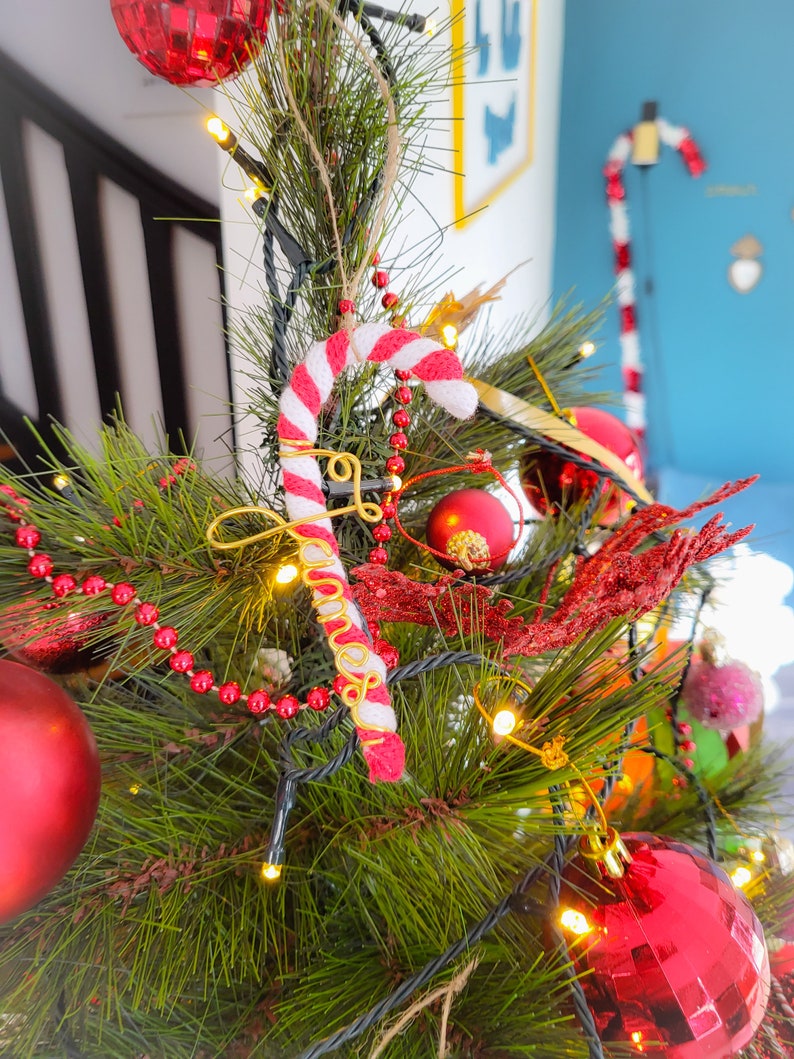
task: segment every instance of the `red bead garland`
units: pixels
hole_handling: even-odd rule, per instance
[[[214,679],[212,673],[207,670],[198,670],[192,676],[190,682],[192,690],[200,694],[205,694],[212,690],[214,686]]]
[[[75,578],[68,574],[61,574],[52,578],[52,588],[55,595],[59,598],[63,598],[77,589],[77,582]]]
[[[179,637],[176,627],[159,624],[159,607],[140,599],[134,585],[128,582],[113,583],[96,574],[87,575],[80,584],[71,574],[53,574],[54,564],[49,555],[33,551],[41,540],[41,532],[33,525],[25,521],[18,508],[29,507],[30,501],[17,495],[10,486],[0,485],[0,492],[11,500],[0,504],[12,521],[21,523],[15,532],[15,543],[29,552],[28,570],[32,576],[46,580],[51,586],[55,597],[62,598],[74,592],[90,597],[98,597],[107,590],[113,603],[120,607],[134,605],[134,620],[140,626],[153,628],[153,646],[170,652],[169,666],[173,671],[189,676],[191,689],[200,695],[215,690],[223,705],[233,705],[242,700],[254,716],[274,708],[273,712],[287,720],[305,708],[321,713],[330,706],[331,696],[327,688],[313,687],[308,693],[305,705],[292,695],[283,696],[274,705],[267,691],[260,689],[244,694],[235,680],[217,686],[211,670],[192,671],[196,660],[191,652],[176,647]],[[178,461],[174,468],[177,476],[194,467],[189,460]]]
[[[397,516],[397,508],[392,492],[386,492],[381,503],[382,521],[373,526],[372,535],[377,544],[369,553],[368,560],[374,565],[385,566],[389,558],[389,553],[383,545],[393,538],[393,530],[387,523]],[[402,475],[406,465],[401,453],[408,449],[409,440],[404,431],[411,424],[411,417],[404,407],[397,407],[392,414],[392,422],[397,429],[388,440],[393,453],[385,462],[386,470],[392,475]],[[389,669],[399,665],[399,653],[395,647],[380,637],[380,627],[375,623],[369,630],[376,651]],[[411,379],[413,372],[407,369],[395,369],[395,375],[399,384],[393,394],[393,399],[400,405],[410,404],[413,394],[411,388],[405,384]],[[385,308],[393,308],[400,298],[388,291],[381,300]],[[374,276],[373,283],[378,284]],[[334,688],[339,693],[335,683]]]
[[[180,650],[171,655],[170,666],[173,671],[180,673],[186,673],[193,669],[194,661],[194,656],[188,651],[184,650]]]

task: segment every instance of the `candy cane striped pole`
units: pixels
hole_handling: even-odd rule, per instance
[[[606,194],[610,215],[610,228],[615,258],[617,303],[620,311],[620,331],[621,363],[624,386],[624,401],[627,425],[642,437],[647,427],[645,398],[643,390],[643,368],[637,324],[635,279],[631,264],[631,239],[623,173],[632,150],[633,134],[630,129],[618,136],[610,149],[603,172],[606,179]],[[678,151],[692,177],[699,177],[707,168],[697,145],[686,127],[672,125],[662,118],[655,120],[661,143]]]
[[[462,365],[455,353],[416,333],[371,322],[351,332],[344,330],[312,345],[295,369],[281,397],[277,430],[282,451],[280,461],[289,519],[299,521],[327,510],[321,472],[316,457],[303,452],[317,441],[319,413],[330,395],[335,380],[344,368],[366,362],[387,364],[394,370],[410,370],[424,385],[429,397],[457,419],[470,418],[477,408],[477,391],[463,379]],[[303,578],[312,589],[312,601],[327,635],[345,648],[347,659],[356,658],[355,669],[364,682],[361,695],[350,709],[370,771],[370,780],[398,781],[404,769],[404,746],[396,731],[397,724],[386,683],[386,667],[371,646],[363,618],[354,603],[330,519],[321,519],[298,526],[295,532],[306,542],[300,547],[306,568]],[[336,651],[337,669],[341,672]]]

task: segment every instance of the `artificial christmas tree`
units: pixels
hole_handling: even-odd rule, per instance
[[[439,341],[447,309],[461,331],[465,301],[394,290],[378,254],[422,118],[424,92],[445,67],[409,36],[424,21],[400,16],[382,38],[370,4],[276,4],[266,43],[237,99],[240,129],[216,123],[215,137],[254,181],[253,210],[263,229],[267,301],[235,330],[253,359],[250,408],[261,423],[261,481],[218,479],[193,455],[147,452],[120,419],[102,431],[99,456],[61,430],[29,474],[3,485],[0,592],[9,609],[22,598],[69,600],[69,615],[109,615],[95,635],[110,658],[105,671],[64,677],[95,732],[103,766],[103,793],[94,834],[65,881],[1,931],[2,1038],[14,1057],[398,1056],[598,1056],[617,1042],[619,1054],[726,1056],[747,1043],[761,1024],[770,987],[761,921],[773,917],[771,897],[754,911],[717,865],[716,821],[741,829],[768,794],[769,773],[757,754],[738,755],[706,786],[681,757],[683,727],[676,711],[683,653],[665,660],[655,641],[669,618],[702,597],[708,576],[697,566],[744,537],[713,518],[697,531],[676,527],[748,483],[742,481],[679,513],[655,503],[630,468],[610,452],[603,462],[573,425],[544,409],[546,390],[564,407],[585,402],[578,354],[595,320],[560,309],[542,330],[472,342],[464,358]],[[530,450],[550,453],[618,488],[636,509],[603,532],[604,489],[565,498],[533,525],[496,573],[441,571],[420,541],[431,511],[446,496],[519,469]],[[590,865],[593,920],[616,899],[637,933],[630,990],[618,990],[609,1022],[571,967],[577,918],[562,918],[560,886],[580,861]],[[682,922],[688,874],[693,872],[724,951],[740,959],[729,991],[708,962],[709,988],[693,994],[703,955]],[[629,742],[660,762],[640,799],[610,799]],[[676,1024],[670,1036],[670,990],[642,986],[645,923],[653,923],[654,958],[676,960]],[[54,473],[70,476],[70,500],[50,483]],[[632,743],[635,724],[646,717],[649,737]]]

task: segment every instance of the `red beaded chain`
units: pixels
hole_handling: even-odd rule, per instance
[[[0,492],[9,497],[12,503],[0,503],[11,519],[19,524],[15,534],[15,543],[27,551],[29,558],[27,568],[30,575],[50,583],[55,597],[62,599],[73,593],[96,597],[108,592],[112,602],[119,607],[134,606],[134,619],[138,625],[152,628],[154,647],[170,652],[169,666],[173,671],[189,677],[192,690],[200,694],[216,691],[221,704],[232,705],[242,701],[253,715],[261,715],[270,710],[287,720],[306,708],[319,712],[328,709],[331,698],[328,688],[314,687],[308,692],[304,704],[292,695],[284,695],[273,701],[266,690],[260,688],[246,694],[234,680],[217,685],[211,670],[194,670],[195,659],[191,652],[178,647],[179,633],[174,626],[160,624],[158,607],[141,599],[134,585],[128,582],[113,583],[96,574],[86,576],[80,584],[71,574],[55,574],[53,560],[48,554],[35,551],[41,541],[41,533],[35,525],[27,521],[20,510],[30,506],[30,500],[19,496],[9,485],[0,485]]]
[[[385,465],[388,472],[393,475],[401,475],[405,469],[405,460],[401,454],[408,448],[408,438],[404,431],[412,422],[405,407],[412,399],[412,390],[406,384],[413,374],[410,370],[396,370],[395,374],[399,384],[394,391],[393,399],[400,406],[392,412],[392,422],[397,429],[391,436],[389,440],[392,452]],[[388,523],[393,522],[398,512],[393,492],[389,491],[384,495],[380,505],[383,516],[381,520],[373,526],[372,534],[377,544],[369,553],[369,561],[376,565],[385,565],[390,557],[386,546],[393,536],[393,530]],[[367,627],[373,639],[374,650],[381,658],[388,669],[394,669],[399,663],[399,653],[396,647],[381,637],[380,625],[375,622],[370,622]]]
[[[691,771],[695,768],[696,762],[691,756],[697,748],[697,744],[691,737],[693,733],[693,726],[687,722],[683,722],[674,717],[672,710],[668,709],[666,713],[667,720],[671,725],[676,753],[687,755],[682,758],[682,764]],[[689,784],[685,776],[677,775],[672,778],[672,786],[684,788]]]
[[[398,383],[392,396],[398,407],[392,412],[392,423],[396,429],[388,441],[393,452],[384,465],[389,474],[400,476],[404,472],[406,464],[403,455],[409,443],[405,430],[410,426],[411,419],[405,407],[412,402],[412,389],[406,384],[414,374],[409,370],[395,370]],[[394,491],[387,491],[380,502],[383,518],[372,526],[372,535],[377,545],[370,550],[368,557],[370,563],[383,566],[388,562],[389,554],[386,546],[393,536],[393,531],[389,523],[395,519],[397,512]],[[399,653],[393,645],[381,637],[379,624],[371,622],[368,626],[375,650],[389,670],[399,665]],[[391,281],[387,272],[376,267],[380,264],[380,254],[376,251],[372,257],[373,272],[372,283],[378,289],[385,289]],[[396,293],[386,290],[381,299],[384,309],[391,310],[398,306],[400,299]],[[343,315],[355,313],[355,304],[350,298],[339,301],[339,312]],[[393,314],[391,323],[396,327],[402,326],[405,319]]]

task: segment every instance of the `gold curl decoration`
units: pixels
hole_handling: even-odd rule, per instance
[[[546,742],[539,748],[513,734],[521,729],[522,722],[517,718],[513,732],[497,732],[503,739],[537,757],[543,766],[553,772],[566,767],[572,770],[586,792],[598,820],[597,828],[588,828],[588,832],[598,837],[608,837],[612,831],[598,799],[587,780],[571,760],[564,748],[567,739],[562,735],[558,735]],[[482,683],[498,683],[509,682],[512,688],[520,687],[529,697],[533,690],[531,686],[513,675],[505,674],[494,674],[475,684],[472,693],[476,707],[493,731],[494,718],[486,708],[482,700],[481,687]]]
[[[329,477],[335,482],[353,482],[352,503],[344,507],[327,510],[296,520],[288,521],[272,509],[259,505],[242,505],[225,511],[212,520],[206,531],[206,537],[212,548],[224,551],[240,549],[286,532],[300,543],[306,539],[296,531],[305,524],[355,513],[366,522],[375,523],[381,520],[383,515],[380,505],[363,499],[361,488],[362,469],[360,460],[352,453],[310,448],[280,452],[281,457],[320,456],[328,458],[327,471]],[[228,541],[221,540],[217,532],[225,522],[245,515],[256,515],[273,523],[270,527],[244,537]]]
[[[328,458],[327,474],[334,482],[353,482],[352,503],[344,507],[328,510],[297,520],[288,521],[272,509],[259,505],[243,505],[226,510],[212,520],[206,531],[206,537],[211,547],[221,551],[238,550],[267,539],[287,533],[298,542],[302,582],[312,593],[312,602],[318,620],[325,630],[338,672],[349,682],[339,695],[348,708],[357,727],[362,727],[356,706],[373,689],[382,683],[380,675],[371,669],[360,672],[368,663],[370,653],[365,643],[343,643],[339,640],[353,627],[340,578],[323,574],[337,559],[327,540],[315,537],[306,537],[298,532],[299,528],[307,524],[356,512],[365,522],[378,522],[382,517],[382,509],[377,503],[363,500],[361,488],[362,470],[360,460],[351,453],[303,447],[298,441],[287,443],[295,449],[280,452],[281,457],[320,456]],[[228,521],[244,515],[254,515],[271,523],[267,528],[235,540],[223,540],[219,535],[220,527]],[[365,726],[369,731],[388,731],[368,721]],[[329,632],[327,626],[333,623],[336,627]]]

